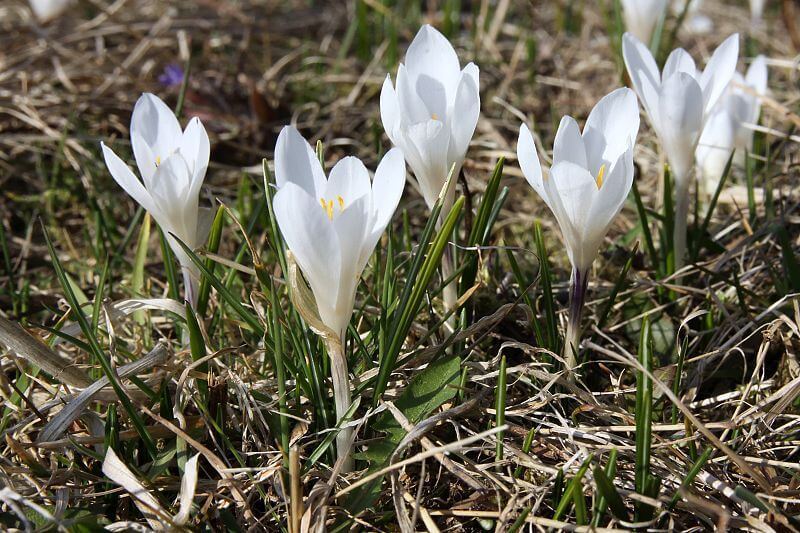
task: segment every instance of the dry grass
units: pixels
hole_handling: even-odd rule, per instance
[[[477,319],[463,336],[468,380],[461,396],[416,426],[389,402],[438,350],[436,334],[394,372],[382,411],[390,413],[409,432],[394,455],[375,506],[353,517],[346,497],[368,481],[364,471],[342,477],[325,461],[300,469],[325,435],[312,430],[308,401],[298,401],[291,421],[293,451],[286,469],[275,433],[264,418],[277,409],[275,375],[264,371],[264,346],[243,341],[236,320],[227,314],[213,339],[211,412],[231,444],[226,443],[191,402],[191,358],[164,312],[136,321],[113,315],[102,334],[108,345],[124,339],[134,355],[144,355],[157,339],[167,339],[170,353],[140,377],[154,389],[165,383],[182,416],[128,384],[129,393],[162,451],[181,438],[203,456],[192,524],[198,529],[223,530],[229,518],[242,529],[295,529],[305,511],[304,527],[351,520],[355,529],[396,530],[399,523],[430,531],[507,530],[520,518],[532,529],[585,530],[571,511],[553,519],[561,491],[590,454],[601,467],[617,449],[616,475],[611,477],[628,510],[642,500],[655,506],[654,519],[639,525],[607,515],[600,525],[616,528],[796,530],[800,511],[798,451],[800,444],[800,312],[789,258],[798,252],[798,142],[779,138],[800,126],[800,71],[777,9],[753,35],[753,47],[770,58],[770,95],[762,117],[772,161],[765,176],[776,198],[773,212],[748,213],[747,198],[724,202],[715,212],[708,229],[719,246],[708,250],[679,278],[656,279],[642,243],[608,317],[600,317],[633,243],[642,237],[632,201],[611,231],[608,252],[595,264],[587,324],[605,323],[586,332],[581,380],[572,384],[532,341],[531,315],[503,253],[486,249],[474,302]],[[367,61],[357,59],[356,44],[343,49],[354,13],[352,2],[197,1],[180,4],[152,0],[82,1],[68,15],[43,28],[31,21],[22,2],[0,5],[0,214],[12,269],[0,278],[0,314],[43,338],[67,310],[38,222],[41,218],[76,286],[92,301],[105,254],[120,255],[110,279],[110,300],[129,298],[138,226],[130,227],[135,207],[110,178],[100,159],[99,140],[124,147],[132,103],[144,91],[157,92],[174,104],[179,89],[158,84],[165,66],[193,58],[184,116],[199,115],[212,135],[212,162],[206,188],[243,218],[261,196],[261,159],[270,158],[277,131],[289,121],[325,144],[330,162],[347,152],[360,156],[372,169],[386,143],[380,124],[377,97],[392,47],[378,35]],[[473,59],[481,66],[482,116],[464,168],[469,196],[477,200],[499,156],[508,158],[503,182],[511,191],[494,230],[493,244],[518,248],[517,259],[534,282],[533,220],[541,220],[551,255],[559,311],[565,307],[568,270],[554,220],[521,177],[513,152],[520,121],[533,124],[547,147],[563,113],[582,119],[597,100],[621,83],[619,60],[610,43],[604,2],[573,2],[582,19],[575,34],[561,29],[565,2],[502,2],[463,2],[462,30],[453,40],[462,57]],[[39,434],[76,384],[35,372],[19,350],[3,356],[0,389],[4,402],[4,444],[0,446],[0,523],[13,523],[15,504],[41,529],[46,524],[31,506],[40,505],[70,528],[67,509],[87,509],[112,521],[145,522],[129,496],[100,472],[108,405],[118,401],[107,387],[59,439],[42,443]],[[651,472],[662,481],[659,498],[650,500],[634,492],[636,440],[634,403],[639,329],[646,314],[657,332]],[[701,58],[731,31],[745,31],[746,7],[708,0],[706,10],[716,25],[711,36],[679,35],[679,42]],[[637,150],[638,186],[646,206],[661,209],[660,163],[654,135],[644,127]],[[497,457],[494,397],[501,355],[508,363],[502,458]],[[147,487],[169,508],[179,490],[180,474],[173,458]],[[167,291],[156,238],[151,240],[144,292],[159,297]],[[55,350],[96,380],[99,375],[87,351],[64,341]],[[382,415],[369,408],[369,389],[359,410],[361,447],[381,438],[369,426]],[[410,185],[403,203],[415,232],[425,223],[425,205]],[[224,230],[220,256],[233,260],[242,238],[232,224]],[[395,10],[401,52],[418,25]],[[426,310],[412,329],[409,351],[436,321]],[[598,496],[591,467],[580,485],[591,510]],[[680,488],[695,459],[707,448],[713,451],[689,486]],[[120,443],[140,441],[120,410]],[[265,250],[266,222],[259,223],[249,235],[258,250]],[[441,25],[441,13],[433,1],[425,12],[428,20]],[[245,275],[241,296],[246,303],[257,284]],[[673,393],[678,358],[685,358],[678,394]],[[24,375],[32,376],[20,401],[18,388]],[[381,2],[364,2],[373,17]],[[241,454],[245,468],[233,458],[231,447]],[[376,371],[363,368],[361,382]]]

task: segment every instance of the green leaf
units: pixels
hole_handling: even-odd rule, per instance
[[[597,490],[601,497],[605,499],[609,508],[616,518],[627,521],[628,517],[625,506],[620,496],[612,482],[603,470],[598,466],[593,469],[593,474]]]

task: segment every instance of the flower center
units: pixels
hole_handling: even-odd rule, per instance
[[[434,120],[439,120],[438,115],[436,113],[432,113],[431,115],[431,119]]]
[[[605,162],[600,168],[596,177],[595,181],[598,188],[599,189],[601,188],[603,183],[603,179],[605,172],[606,167]]]
[[[320,204],[323,210],[326,214],[328,216],[329,220],[333,220],[334,214],[334,200],[327,200],[321,196],[320,200]],[[340,212],[343,212],[345,208],[345,203],[343,197],[337,194],[336,199],[338,204]]]
[[[157,168],[161,163],[161,158],[160,156],[156,156],[155,160],[155,164]]]

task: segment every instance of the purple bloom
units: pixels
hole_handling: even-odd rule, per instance
[[[177,64],[169,64],[164,69],[163,73],[159,76],[158,81],[166,87],[179,86],[183,83],[184,72],[181,66]]]

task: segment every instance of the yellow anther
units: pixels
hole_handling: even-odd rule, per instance
[[[156,156],[155,163],[156,166],[159,166],[161,164],[161,160],[160,156]]]
[[[606,165],[604,163],[600,168],[598,174],[596,178],[596,184],[598,188],[598,189],[602,187],[604,174],[605,172]]]
[[[337,198],[338,204],[341,212],[342,211],[344,210],[344,200],[342,196],[338,195]]]
[[[432,119],[435,120],[439,120],[438,115],[436,113],[432,113],[431,116]]]

